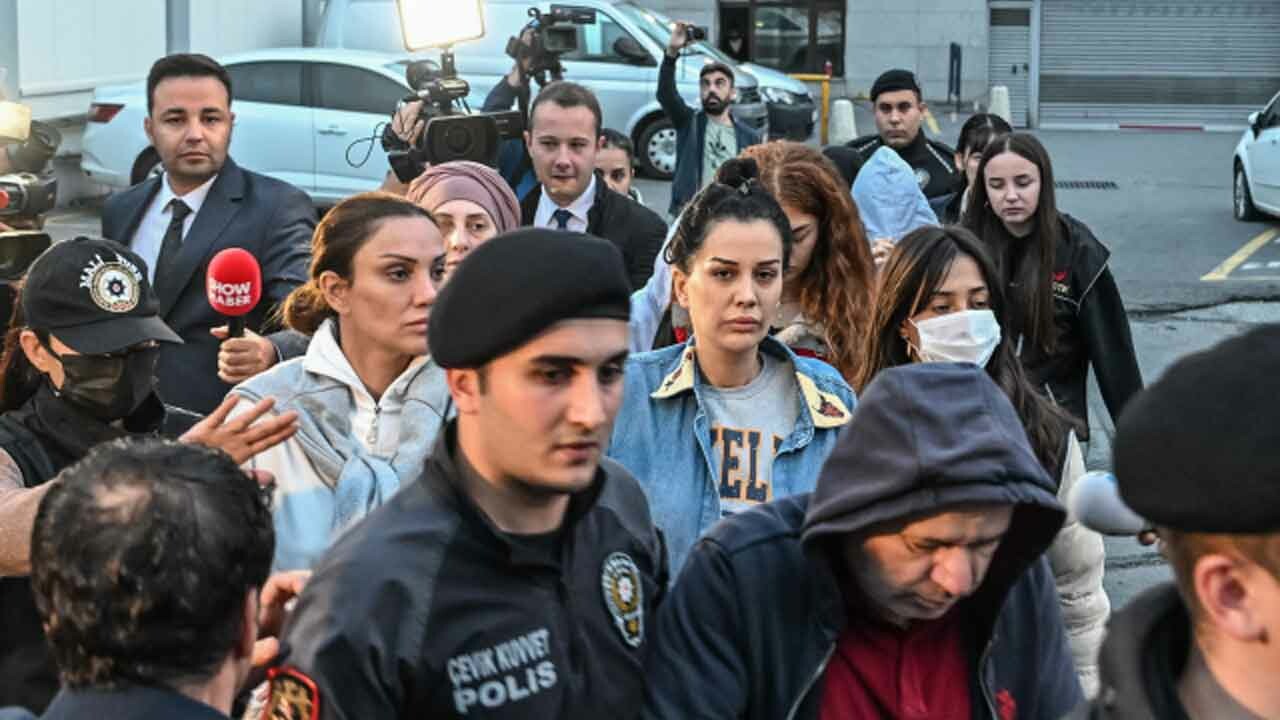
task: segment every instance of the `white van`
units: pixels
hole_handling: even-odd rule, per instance
[[[577,26],[579,51],[562,56],[566,79],[591,87],[601,101],[605,126],[628,134],[635,144],[641,170],[652,177],[670,178],[675,166],[676,134],[656,100],[658,67],[670,34],[668,18],[653,10],[642,8],[630,0],[557,0],[563,4],[594,9],[597,17],[596,24]],[[677,87],[689,103],[698,107],[698,69],[714,59],[735,68],[738,99],[732,110],[737,119],[768,134],[771,109],[763,100],[762,92],[786,106],[785,118],[800,118],[804,125],[800,132],[807,137],[812,131],[816,110],[806,85],[792,78],[761,66],[738,63],[704,41],[697,43],[677,65]],[[506,43],[529,22],[528,9],[534,5],[548,12],[551,0],[485,0],[485,37],[454,46],[459,75],[472,86],[468,103],[477,110],[492,87],[511,69],[513,60],[505,54]],[[316,44],[323,47],[405,52],[395,0],[328,0]],[[618,50],[622,38],[629,38],[644,52],[625,55]],[[772,128],[773,134],[784,134],[779,128]],[[433,57],[429,51],[419,55]]]

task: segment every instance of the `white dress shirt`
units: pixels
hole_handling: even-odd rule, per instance
[[[172,211],[169,205],[174,198],[179,199],[190,208],[191,212],[184,219],[182,232],[184,241],[217,176],[215,175],[203,184],[182,196],[175,195],[171,187],[167,176],[161,178],[161,187],[148,207],[130,244],[132,250],[147,263],[149,278],[153,284],[156,264],[163,240],[172,216]]]
[[[597,179],[593,174],[592,179],[584,192],[567,207],[562,208],[570,212],[572,216],[568,222],[568,230],[583,233],[587,232],[588,222],[588,213],[593,205]],[[539,201],[534,220],[534,227],[558,229],[558,225],[553,218],[554,211],[561,209],[555,202],[551,200],[545,188],[541,188]]]

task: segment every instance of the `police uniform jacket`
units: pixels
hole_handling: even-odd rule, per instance
[[[461,473],[474,471],[459,465],[455,422],[445,427],[421,476],[343,536],[320,562],[285,630],[284,664],[271,671],[269,709],[286,717],[317,717],[329,720],[412,718],[622,718],[637,715],[643,694],[643,662],[654,611],[666,582],[665,552],[639,484],[621,466],[603,459],[591,487],[574,495],[553,550],[502,533],[460,488]]]
[[[915,171],[921,190],[937,212],[957,189],[959,174],[954,165],[955,151],[943,143],[928,139],[921,129],[913,142],[904,148],[895,148],[899,154]],[[879,134],[860,137],[847,144],[859,154],[862,163],[867,162],[876,151],[885,144]],[[942,199],[940,205],[934,202]]]

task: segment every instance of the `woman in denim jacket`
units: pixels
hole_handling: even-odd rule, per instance
[[[696,540],[720,518],[753,505],[813,489],[817,474],[854,405],[853,392],[834,368],[816,359],[799,357],[767,333],[778,314],[792,239],[787,215],[759,182],[754,160],[732,160],[685,211],[665,255],[673,270],[674,299],[689,311],[694,332],[690,341],[661,350],[631,356],[627,363],[623,405],[617,417],[608,454],[632,472],[646,490],[655,522],[666,536],[673,572],[681,566]]]

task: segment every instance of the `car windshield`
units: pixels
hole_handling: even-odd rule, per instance
[[[651,39],[661,47],[665,48],[670,40],[671,30],[674,23],[669,17],[657,11],[645,8],[641,8],[630,2],[624,2],[613,6],[630,19]],[[692,47],[698,52],[709,56],[718,61],[731,66],[737,66],[738,62],[706,42],[695,42]]]

